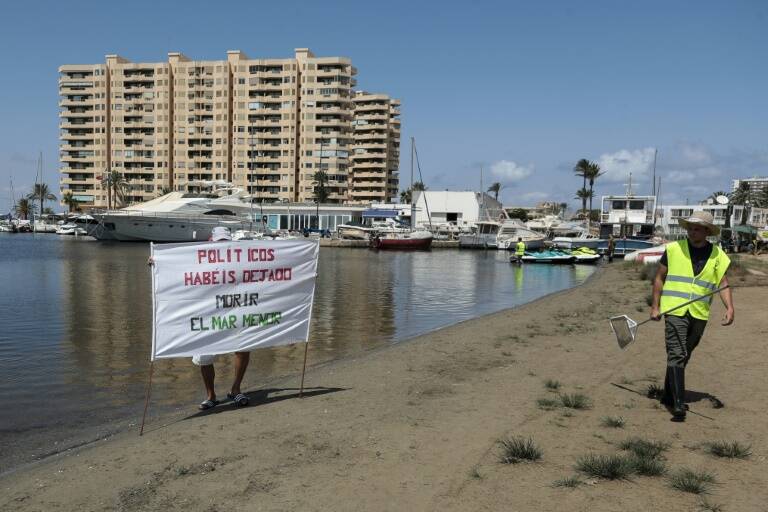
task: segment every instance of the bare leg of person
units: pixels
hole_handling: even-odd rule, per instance
[[[232,385],[231,392],[234,396],[242,392],[240,387],[247,368],[249,363],[250,356],[250,352],[235,352],[235,378]]]
[[[215,375],[214,364],[204,365],[200,366],[201,373],[204,383],[207,395],[207,399],[214,401],[216,400],[216,396],[214,387]]]

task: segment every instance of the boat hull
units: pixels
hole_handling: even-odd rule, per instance
[[[524,263],[547,264],[572,264],[576,262],[576,256],[554,256],[542,257],[530,256],[526,255],[521,258]]]
[[[409,236],[375,237],[371,239],[370,246],[375,249],[390,250],[426,250],[430,249],[433,238],[430,236]]]

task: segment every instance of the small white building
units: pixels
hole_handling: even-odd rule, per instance
[[[474,226],[478,220],[485,220],[489,218],[498,219],[500,215],[504,215],[502,204],[486,193],[467,191],[416,191],[414,197],[416,208],[416,226],[424,226],[430,224],[436,225],[452,223],[461,229],[468,229]]]
[[[504,214],[502,204],[486,193],[467,191],[414,191],[416,221],[414,226],[428,226],[431,222],[432,226],[451,223],[455,224],[458,228],[466,230],[474,226],[478,220],[497,219]],[[371,209],[394,210],[398,212],[398,216],[406,222],[410,222],[411,208],[409,204],[393,204],[375,203],[371,205]]]

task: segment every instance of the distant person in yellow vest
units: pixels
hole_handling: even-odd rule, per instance
[[[526,246],[521,237],[519,237],[516,246],[515,251],[515,255],[518,261],[518,262],[522,262],[522,258],[524,255],[526,250]]]
[[[666,311],[695,297],[729,284],[726,274],[731,261],[721,248],[707,241],[707,236],[716,236],[720,231],[718,226],[714,225],[712,214],[696,210],[688,219],[680,219],[679,223],[687,232],[687,238],[667,245],[665,253],[659,261],[659,266],[653,285],[651,316],[654,320],[661,320],[661,311]],[[686,416],[685,395],[685,369],[704,332],[709,315],[712,296],[665,315],[665,337],[667,360],[664,395],[660,401],[671,409],[674,421],[684,421]],[[733,323],[735,314],[731,290],[727,288],[719,293],[726,310],[722,325],[726,326]]]

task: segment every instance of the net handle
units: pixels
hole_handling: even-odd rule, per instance
[[[722,291],[730,287],[730,285],[726,285],[713,291],[707,293],[685,302],[661,313],[660,312],[660,316],[665,315],[671,312],[713,295]],[[639,326],[644,324],[655,319],[649,318],[637,324]]]

